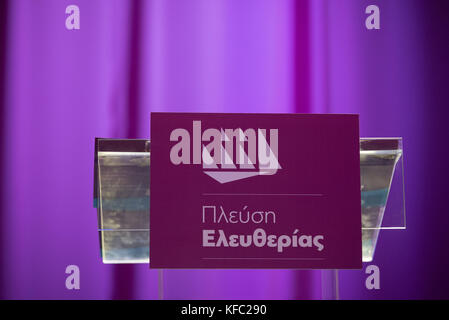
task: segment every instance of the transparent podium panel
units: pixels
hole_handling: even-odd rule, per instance
[[[101,256],[104,263],[149,263],[149,163],[150,159],[149,142],[145,140],[126,140],[96,139],[94,205],[96,206],[98,215],[98,227],[100,239]]]
[[[103,263],[149,263],[149,229],[150,195],[149,185],[150,179],[150,140],[97,139],[95,145],[94,184],[94,205],[97,209],[101,256]],[[405,229],[405,211],[402,138],[360,138],[360,147],[362,247],[363,262],[369,262],[373,260],[380,229]],[[339,299],[338,270],[323,270],[321,277],[321,297],[325,299]],[[159,270],[159,297],[163,296],[164,288],[180,270],[163,271]],[[277,277],[280,270],[260,271]],[[202,274],[213,273],[213,279],[219,270],[202,271]],[[185,274],[196,274],[193,269]],[[230,274],[237,271],[228,270]]]
[[[403,175],[402,138],[365,138],[360,140],[360,155],[361,195],[362,221],[362,240],[363,262],[369,262],[373,260],[375,250],[379,233],[381,229],[405,229],[405,214],[404,205]],[[385,215],[387,204],[388,202],[388,215]]]

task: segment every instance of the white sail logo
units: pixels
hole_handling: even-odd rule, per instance
[[[192,130],[192,137],[189,131],[183,128],[178,128],[171,131],[170,138],[170,142],[177,142],[171,147],[170,154],[170,160],[174,165],[187,164],[202,165],[204,173],[220,183],[225,183],[260,175],[274,175],[281,167],[278,160],[278,129],[254,129],[250,128],[243,131],[241,128],[231,129],[222,129],[208,128],[203,132],[201,128],[201,121],[193,121]]]

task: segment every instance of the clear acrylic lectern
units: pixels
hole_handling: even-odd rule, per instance
[[[104,263],[149,263],[149,232],[150,192],[149,188],[150,176],[150,140],[114,139],[97,138],[95,142],[94,171],[94,207],[97,208],[101,258]],[[360,138],[361,205],[363,262],[369,262],[373,260],[380,229],[405,229],[405,209],[402,138]],[[338,270],[322,270],[322,299],[338,299]],[[159,280],[162,281],[162,273]]]

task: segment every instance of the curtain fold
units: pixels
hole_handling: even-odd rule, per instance
[[[8,2],[4,1],[0,3],[0,128],[0,150],[4,150],[6,131],[3,126],[5,117],[6,101],[5,102],[6,82],[7,80],[5,72],[6,68],[6,49],[7,37],[8,13]],[[3,233],[3,204],[5,200],[4,193],[4,184],[0,182],[0,250],[2,253],[5,249],[6,238]],[[4,163],[4,159],[0,156],[0,170],[3,174]],[[5,262],[4,255],[0,253],[0,266],[3,266]],[[0,270],[0,283],[4,283],[5,279],[5,275]],[[7,294],[0,288],[0,299],[4,298]]]

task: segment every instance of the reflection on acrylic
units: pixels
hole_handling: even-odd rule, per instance
[[[148,263],[149,259],[149,173],[150,153],[143,150],[141,152],[97,151],[97,169],[98,175],[97,180],[98,198],[97,202],[100,243],[103,263]],[[123,146],[127,140],[120,140],[116,143]]]
[[[364,262],[370,262],[373,258],[380,229],[382,226],[382,222],[394,172],[396,165],[402,154],[402,147],[400,139],[361,139],[360,143],[361,183],[362,230],[362,254]]]

